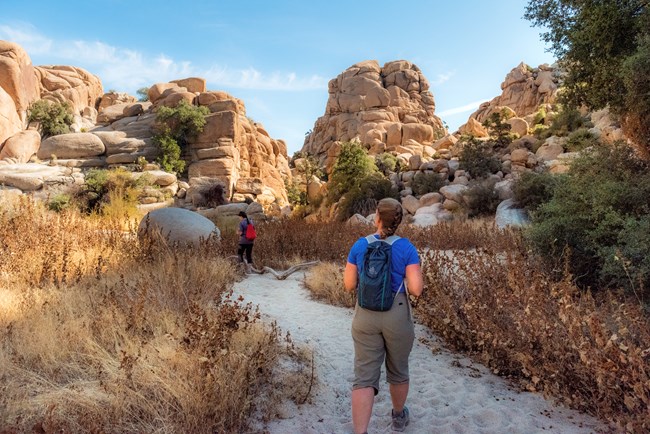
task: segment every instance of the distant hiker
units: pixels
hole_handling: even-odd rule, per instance
[[[239,243],[238,254],[240,262],[244,262],[244,251],[246,254],[246,261],[249,265],[253,265],[252,256],[252,251],[256,234],[255,226],[252,220],[248,218],[247,214],[243,211],[239,212],[240,221],[237,233],[240,237]]]
[[[423,283],[418,252],[408,239],[393,236],[402,219],[403,212],[400,203],[394,199],[386,198],[379,202],[375,216],[376,233],[360,239],[351,247],[344,274],[344,284],[347,291],[357,290],[357,303],[352,324],[352,333],[355,354],[352,399],[352,417],[355,434],[366,433],[371,418],[374,396],[378,393],[381,367],[385,359],[386,372],[392,403],[392,430],[402,432],[409,422],[409,411],[405,404],[409,388],[409,373],[408,360],[414,340],[414,327],[408,295],[421,296],[423,289]]]

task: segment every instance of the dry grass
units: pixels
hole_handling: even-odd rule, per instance
[[[208,248],[196,250],[157,250],[151,245],[137,243],[133,231],[126,233],[104,221],[84,218],[74,212],[55,214],[24,200],[14,208],[0,208],[0,361],[0,431],[17,432],[246,432],[252,416],[266,419],[275,415],[275,405],[286,396],[304,401],[309,377],[307,357],[295,349],[289,338],[283,338],[275,325],[261,325],[257,311],[230,296],[229,289],[237,275],[231,263],[214,255]]]
[[[343,283],[343,268],[339,265],[329,262],[325,262],[312,267],[306,275],[305,280],[305,285],[310,291],[311,295],[314,299],[324,301],[332,305],[353,308],[356,302],[355,292],[345,291]]]
[[[432,250],[424,255],[425,293],[416,311],[420,320],[455,348],[472,354],[496,373],[519,380],[525,389],[540,391],[573,407],[613,422],[630,432],[647,432],[650,427],[650,322],[639,303],[616,293],[604,292],[595,294],[580,292],[567,274],[562,282],[551,279],[546,271],[541,269],[513,233],[509,235],[486,230],[476,244],[483,246],[473,250],[446,251]],[[484,243],[491,238],[493,243]]]

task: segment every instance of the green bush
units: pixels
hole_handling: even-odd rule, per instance
[[[286,177],[284,181],[287,193],[288,201],[292,206],[301,205],[307,205],[307,192],[303,189],[301,189],[297,182],[296,183],[293,179],[290,183]]]
[[[647,233],[636,233],[647,226],[650,207],[650,168],[647,163],[639,159],[630,148],[622,145],[611,147],[599,145],[586,152],[573,162],[566,177],[554,186],[552,198],[547,202],[541,204],[533,215],[532,225],[527,232],[528,238],[537,252],[560,268],[562,261],[566,261],[577,282],[582,286],[601,287],[622,286],[630,290],[642,288],[648,296],[650,270],[646,259],[650,254]]]
[[[493,147],[506,147],[511,143],[516,136],[511,133],[511,125],[506,122],[507,118],[507,114],[505,110],[498,112],[491,113],[489,117],[482,124],[487,130]]]
[[[383,153],[375,156],[375,164],[380,172],[387,176],[392,172],[396,172],[396,171],[400,166],[399,161],[396,156],[389,153]]]
[[[513,185],[513,199],[519,208],[524,208],[530,212],[534,211],[541,205],[551,200],[553,196],[554,190],[558,183],[564,182],[564,175],[554,175],[547,172],[542,173],[526,172],[516,179]]]
[[[549,128],[544,131],[540,137],[543,138],[547,138],[553,136],[567,136],[572,132],[584,128],[590,128],[593,126],[586,116],[581,115],[577,109],[566,106],[562,106],[559,112],[555,115]]]
[[[131,173],[123,169],[108,170],[100,169],[92,169],[86,174],[85,181],[85,189],[79,192],[77,196],[77,201],[82,211],[89,213],[95,213],[104,214],[108,212],[112,202],[119,203],[118,207],[124,207],[124,212],[132,215],[140,192],[144,187],[152,185],[149,177],[144,175],[134,179]],[[117,211],[113,208],[110,212]]]
[[[446,184],[444,179],[437,173],[433,173],[417,172],[414,177],[411,184],[411,188],[415,196],[420,196],[429,193],[433,192],[437,192]]]
[[[465,170],[470,173],[473,178],[481,178],[497,172],[501,169],[501,163],[494,151],[492,142],[488,141],[482,141],[472,138],[465,142],[460,152],[459,159],[461,169]]]
[[[650,305],[650,253],[650,215],[636,217],[629,217],[624,221],[623,226],[618,235],[616,246],[608,246],[601,249],[600,253],[604,260],[603,267],[601,273],[601,279],[610,286],[627,286],[643,304]]]
[[[547,117],[547,113],[545,108],[546,107],[542,106],[534,113],[532,124],[534,126],[540,125],[544,125]]]
[[[156,133],[153,138],[153,142],[159,147],[161,154],[157,161],[165,171],[181,173],[185,168],[185,162],[181,158],[183,151],[187,146],[189,140],[202,132],[206,121],[205,116],[210,113],[208,108],[203,106],[194,106],[183,100],[175,107],[168,107],[162,106],[157,109],[156,118]]]
[[[366,216],[373,213],[376,209],[378,201],[387,197],[392,197],[397,199],[399,195],[397,190],[392,188],[391,182],[379,173],[373,173],[361,179],[357,185],[345,193],[339,204],[337,216],[342,221],[347,220],[355,214],[360,214]]]
[[[335,203],[345,194],[358,187],[361,181],[373,173],[379,173],[372,158],[367,155],[365,148],[360,144],[356,142],[346,142],[341,144],[341,151],[333,168],[328,187],[328,198],[331,203]]]
[[[497,181],[494,179],[484,179],[474,180],[468,185],[468,189],[463,194],[463,200],[469,217],[474,217],[494,215],[500,202],[499,196],[494,187]]]
[[[638,51],[624,62],[623,77],[627,92],[626,97],[626,111],[625,122],[626,132],[640,147],[645,153],[646,157],[650,156],[650,33],[639,38]]]
[[[167,132],[165,133],[158,133],[153,138],[153,142],[157,144],[162,154],[156,160],[163,170],[172,173],[181,173],[185,170],[186,162],[181,157],[181,148],[176,140]]]
[[[596,145],[598,143],[598,139],[586,128],[581,128],[577,130],[570,133],[567,139],[565,146],[568,151],[573,152],[581,151],[586,148]]]
[[[61,212],[66,209],[70,207],[71,203],[71,196],[67,194],[61,193],[54,196],[48,201],[47,205],[50,210],[57,212]]]
[[[74,119],[71,106],[67,102],[61,103],[44,100],[38,100],[31,105],[28,110],[28,122],[40,122],[41,133],[44,138],[56,135],[70,133],[70,126],[74,121]]]

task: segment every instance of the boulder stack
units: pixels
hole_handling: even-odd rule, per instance
[[[307,136],[302,151],[317,157],[330,168],[337,157],[341,142],[357,139],[368,149],[370,154],[379,154],[385,152],[416,155],[434,154],[431,145],[447,133],[441,121],[435,114],[435,103],[429,83],[417,66],[405,60],[388,62],[381,68],[377,61],[369,60],[354,65],[329,82],[329,97],[324,115],[317,120],[311,133]]]

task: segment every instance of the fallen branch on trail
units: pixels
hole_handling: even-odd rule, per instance
[[[253,272],[260,274],[264,274],[264,271],[274,275],[278,280],[284,280],[290,275],[297,271],[313,266],[319,263],[321,261],[313,261],[295,265],[284,271],[279,272],[270,267],[265,266],[262,270],[256,270],[251,267],[246,266]]]
[[[307,262],[295,265],[284,271],[279,272],[270,267],[265,266],[261,269],[254,268],[249,264],[244,263],[246,270],[246,274],[261,274],[270,273],[279,280],[285,280],[289,276],[297,271],[302,270],[315,265],[321,261],[313,261],[311,262]],[[227,258],[230,259],[239,260],[238,256],[233,255]]]

